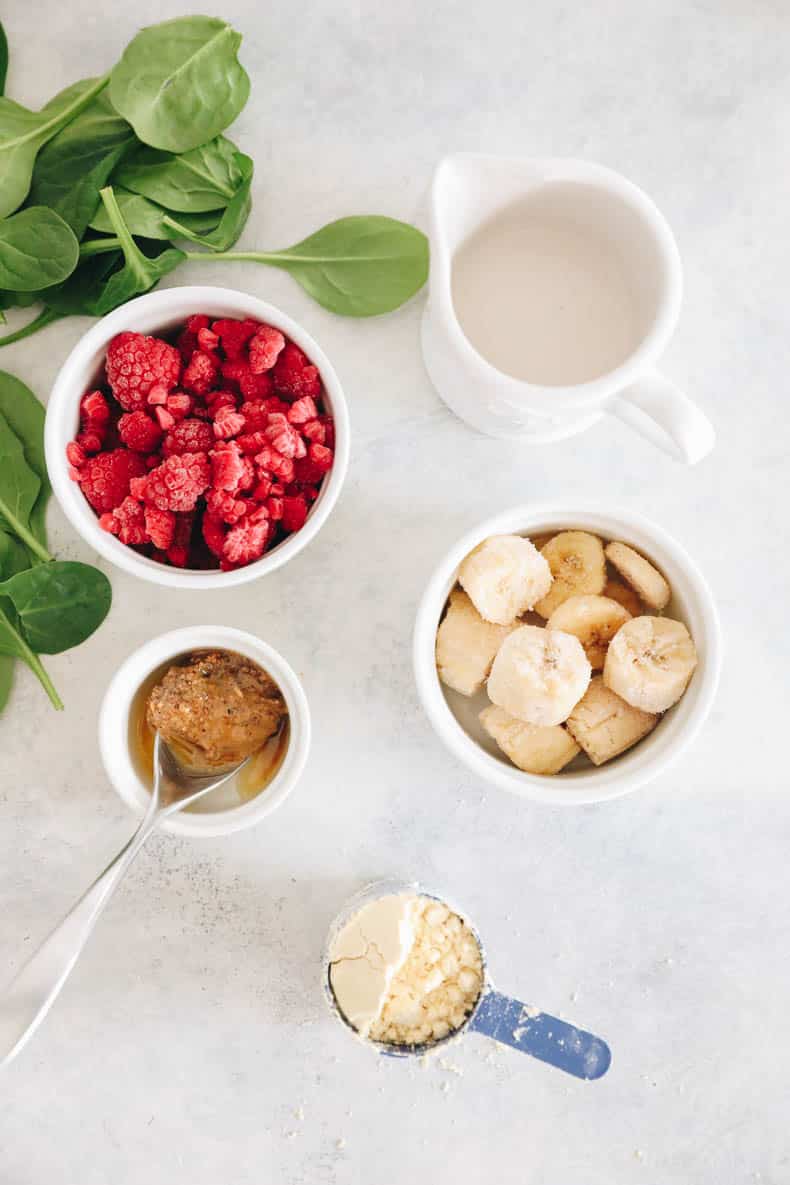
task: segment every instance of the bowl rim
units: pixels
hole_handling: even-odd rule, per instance
[[[350,456],[350,424],[347,404],[338,375],[322,348],[301,325],[275,306],[251,294],[232,289],[209,286],[184,286],[164,289],[142,295],[106,315],[89,328],[67,356],[54,381],[46,411],[44,442],[46,464],[55,496],[66,517],[85,542],[116,567],[149,582],[168,587],[195,589],[221,589],[245,584],[279,568],[301,551],[317,534],[335,506],[345,479]],[[207,307],[217,309],[216,316],[252,316],[276,326],[292,339],[320,370],[328,407],[335,421],[336,436],[334,462],[303,527],[255,562],[233,571],[178,569],[140,555],[100,527],[98,519],[70,475],[64,449],[76,430],[79,401],[89,381],[83,374],[117,333],[125,331],[156,333],[158,323],[184,318]]]
[[[252,633],[223,625],[202,625],[184,627],[158,635],[132,651],[116,670],[103,696],[98,717],[99,749],[106,774],[117,794],[141,818],[150,800],[150,792],[135,769],[129,750],[128,721],[132,702],[145,678],[161,664],[190,650],[208,647],[234,650],[262,666],[280,687],[288,707],[290,732],[287,750],[277,773],[263,792],[243,804],[210,814],[177,813],[161,822],[160,829],[174,834],[198,837],[227,835],[251,827],[276,810],[290,794],[304,769],[311,743],[311,717],[308,702],[300,680],[290,665],[277,650]]]
[[[584,511],[568,501],[524,503],[510,508],[475,525],[453,544],[434,569],[418,606],[413,635],[413,667],[419,697],[430,722],[446,747],[470,770],[488,782],[530,800],[564,806],[602,802],[631,793],[665,771],[693,741],[709,713],[719,682],[722,660],[722,644],[719,618],[710,588],[688,553],[667,531],[639,513],[602,502],[580,499]],[[697,620],[692,633],[701,660],[687,692],[651,735],[613,763],[563,777],[529,774],[489,754],[464,729],[451,710],[444,695],[435,664],[435,637],[441,615],[461,561],[483,539],[499,533],[538,533],[563,529],[588,530],[632,544],[662,567],[674,566],[672,589],[678,596],[678,579],[685,581],[684,596],[692,601]]]

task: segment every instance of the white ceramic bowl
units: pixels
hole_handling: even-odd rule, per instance
[[[662,529],[635,513],[611,507],[584,510],[547,503],[518,506],[478,525],[453,546],[433,573],[418,609],[413,642],[414,669],[419,694],[432,725],[450,751],[483,780],[533,800],[560,805],[592,803],[625,795],[664,772],[694,739],[709,712],[719,680],[722,648],[718,615],[708,585],[686,552]],[[696,644],[700,661],[685,694],[644,740],[608,765],[576,769],[550,777],[524,773],[513,766],[481,728],[476,716],[483,706],[483,693],[469,700],[441,685],[435,666],[435,636],[447,598],[456,581],[459,564],[474,547],[489,536],[502,533],[535,534],[574,528],[592,531],[605,539],[626,541],[655,562],[668,579],[674,596],[665,613],[685,622]]]
[[[107,560],[130,573],[157,584],[187,589],[227,587],[249,582],[282,566],[314,538],[331,512],[344,481],[349,457],[349,423],[347,407],[338,377],[323,351],[307,332],[280,310],[253,296],[229,289],[188,285],[154,292],[127,303],[98,321],[77,344],[59,371],[48,403],[45,430],[46,463],[54,493],[68,519],[86,542]],[[78,430],[80,397],[99,379],[108,344],[116,334],[127,330],[154,335],[176,329],[195,313],[206,313],[212,317],[253,317],[279,328],[303,350],[319,370],[324,384],[326,408],[335,419],[336,441],[334,463],[302,529],[287,538],[260,559],[244,567],[228,572],[178,569],[140,555],[99,526],[98,519],[76,483],[69,478],[65,449]]]
[[[308,703],[300,682],[290,665],[271,647],[254,635],[226,626],[200,626],[179,629],[152,639],[124,661],[115,674],[104,696],[99,717],[99,745],[107,775],[122,799],[140,816],[144,813],[150,797],[149,788],[138,773],[130,751],[129,715],[134,698],[147,677],[163,664],[195,649],[214,648],[233,650],[263,667],[282,690],[289,713],[289,737],[287,749],[276,775],[259,795],[246,803],[227,805],[224,787],[210,794],[189,811],[175,814],[162,824],[162,829],[177,834],[201,837],[225,835],[254,825],[278,808],[293,789],[303,770],[310,746],[311,724]]]

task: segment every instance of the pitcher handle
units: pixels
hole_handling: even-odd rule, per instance
[[[658,447],[686,464],[695,464],[706,456],[714,447],[715,435],[713,425],[700,409],[679,388],[658,372],[651,372],[624,391],[608,405],[608,410]]]
[[[611,1064],[611,1053],[607,1044],[601,1039],[558,1018],[542,1012],[493,990],[489,990],[481,1001],[470,1021],[470,1029],[474,1030],[582,1079],[591,1080],[603,1076]]]

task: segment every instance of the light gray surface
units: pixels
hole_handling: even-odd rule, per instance
[[[142,641],[177,624],[228,621],[261,634],[301,672],[316,720],[313,752],[303,782],[281,811],[257,830],[215,842],[157,840],[141,858],[40,1035],[0,1080],[0,1180],[5,1185],[245,1185],[430,1181],[518,1185],[790,1181],[787,1135],[789,802],[786,769],[788,372],[789,189],[784,161],[789,14],[776,3],[595,0],[589,4],[497,2],[370,5],[304,0],[274,6],[236,0],[222,10],[241,29],[254,92],[233,134],[256,161],[255,209],[244,243],[285,246],[336,215],[369,211],[414,217],[436,158],[452,148],[588,156],[626,172],[655,198],[676,230],[688,280],[685,310],[665,365],[717,422],[717,452],[693,472],[674,465],[616,422],[539,451],[473,436],[444,410],[424,378],[417,344],[421,301],[387,320],[352,323],[322,312],[286,276],[250,265],[189,267],[175,279],[248,288],[301,319],[333,358],[347,391],[354,423],[353,459],[343,498],[318,540],[282,572],[230,593],[183,596],[112,573],[115,601],[110,621],[81,649],[47,662],[68,708],[57,716],[25,672],[0,725],[0,958],[5,973],[44,933],[128,833],[132,820],[105,782],[96,747],[96,709],[114,666]],[[478,520],[527,497],[612,498],[651,514],[687,546],[711,580],[721,609],[728,653],[718,707],[691,754],[650,789],[607,806],[566,811],[531,805],[482,786],[440,748],[415,699],[409,653],[412,614],[431,568],[450,542]],[[484,936],[498,985],[608,1037],[615,1056],[608,1078],[586,1086],[473,1036],[441,1064],[424,1069],[377,1060],[326,1017],[318,985],[318,954],[333,912],[364,880],[388,874],[416,876],[463,902]],[[73,79],[105,70],[138,25],[189,10],[167,0],[112,6],[15,0],[4,12],[12,53],[10,94],[35,106]],[[75,319],[0,353],[0,362],[43,393],[87,322]],[[59,556],[93,559],[53,508],[52,541]]]

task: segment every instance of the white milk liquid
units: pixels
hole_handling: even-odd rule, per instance
[[[630,355],[641,338],[633,293],[623,265],[614,247],[596,231],[560,217],[528,198],[500,211],[462,243],[453,260],[452,293],[457,318],[467,339],[490,364],[508,375],[536,385],[565,386],[592,380],[614,369]]]

